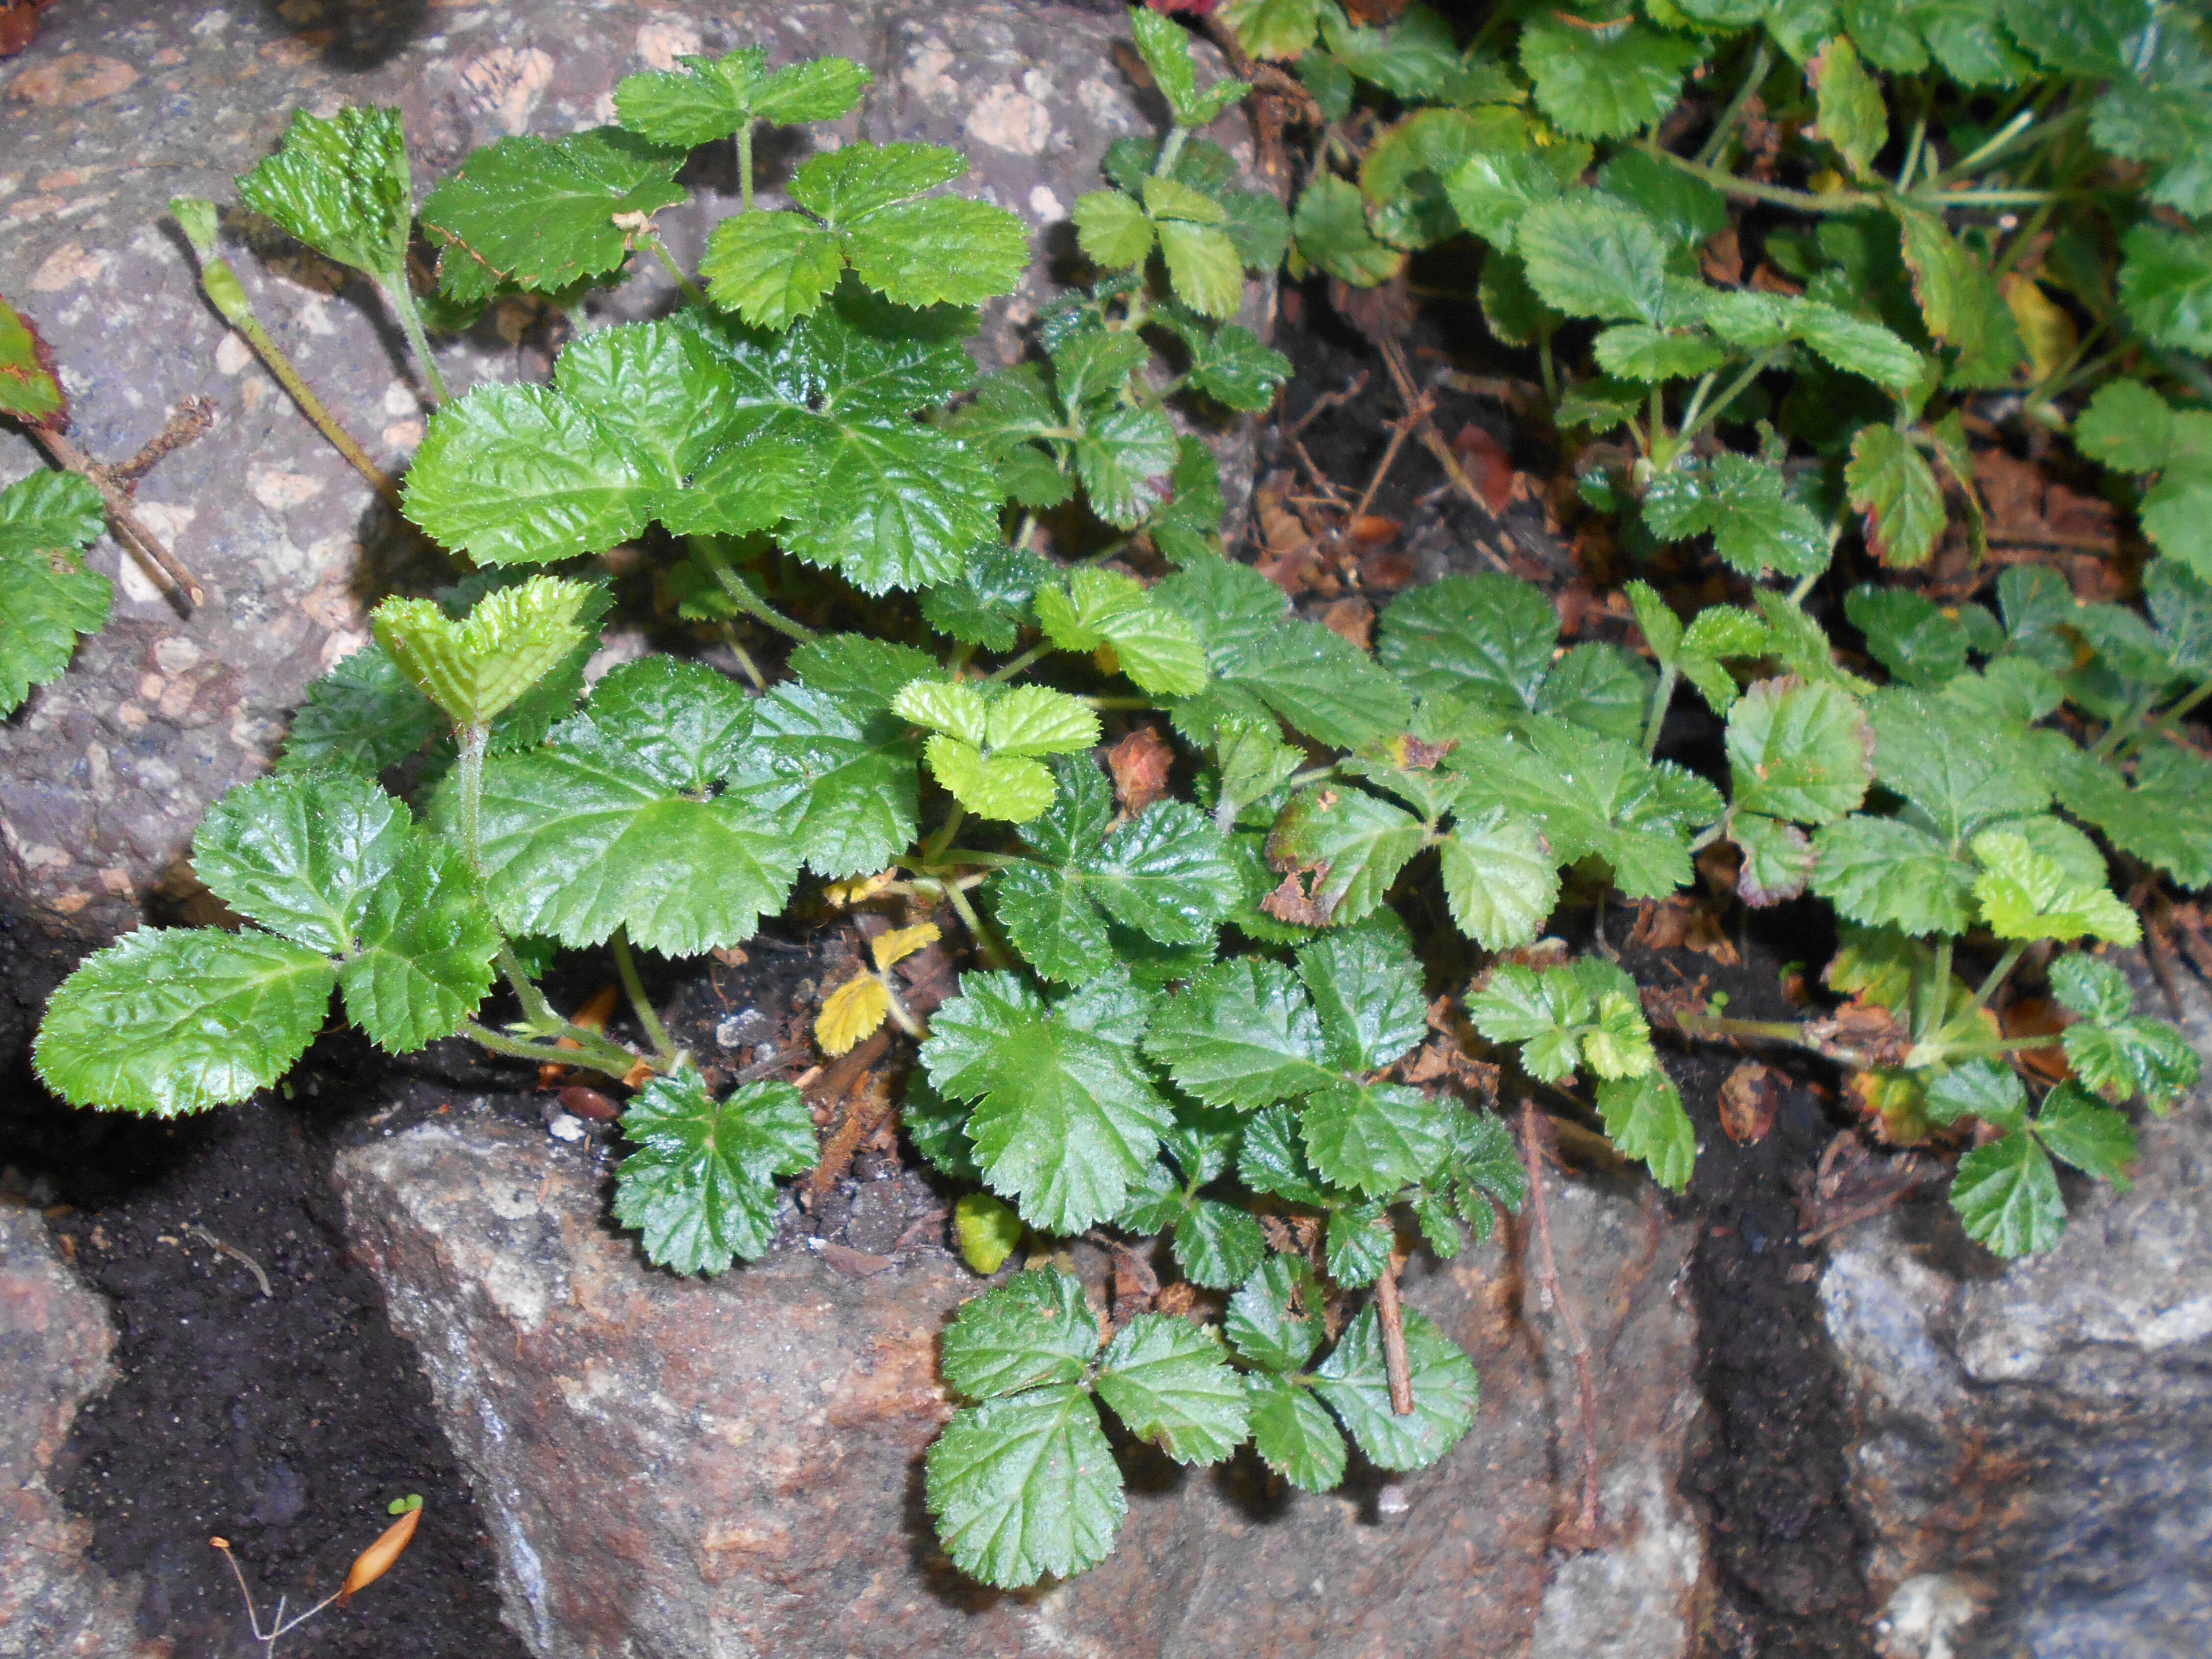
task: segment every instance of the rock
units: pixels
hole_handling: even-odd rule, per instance
[[[1852,1231],[1835,1242],[1820,1286],[1825,1319],[1844,1363],[1856,1422],[1850,1491],[1876,1535],[1868,1570],[1891,1653],[2194,1659],[2212,1643],[2212,1100],[2202,1090],[2165,1120],[2136,1113],[2142,1153],[2131,1194],[2066,1178],[2071,1219],[2057,1249],[2004,1267],[1964,1242],[1940,1200]],[[2201,1053],[2212,1053],[2212,1000],[2191,980],[2180,984],[2188,1035]],[[2129,959],[2145,1011],[2165,1012],[2139,957]]]
[[[611,118],[613,84],[630,70],[761,41],[775,60],[842,52],[871,65],[877,82],[840,137],[954,143],[971,157],[966,190],[1020,212],[1036,230],[1037,260],[1015,295],[992,304],[974,349],[988,367],[1018,357],[1021,329],[1057,290],[1049,270],[1073,252],[1066,218],[1115,137],[1158,131],[1158,105],[1116,66],[1126,21],[1038,0],[610,0],[586,8],[546,0],[484,6],[291,0],[283,5],[145,6],[134,0],[70,0],[0,80],[0,290],[27,313],[58,355],[81,444],[100,460],[131,456],[186,395],[213,401],[214,430],[160,462],[140,486],[141,513],[204,583],[208,602],[183,623],[111,542],[94,550],[92,564],[119,581],[113,621],[0,735],[0,902],[96,938],[134,925],[149,898],[188,899],[194,885],[181,862],[206,805],[267,765],[307,683],[367,641],[365,611],[405,550],[375,499],[207,306],[165,204],[179,191],[234,200],[230,180],[273,148],[295,106],[322,112],[347,100],[398,104],[406,115],[418,196],[472,148],[517,131],[556,135]],[[248,251],[233,215],[228,250],[264,323],[381,466],[396,469],[419,440],[426,411],[393,324],[366,283],[278,244]],[[552,341],[539,308],[517,301],[439,353],[450,384],[544,377]],[[703,158],[691,204],[660,218],[677,257],[695,264],[708,227],[735,206],[733,169]],[[581,325],[630,319],[666,305],[672,286],[649,268],[621,293],[586,301]],[[761,143],[769,181],[787,178],[811,140],[778,132]],[[0,431],[0,483],[41,465],[27,440]],[[1225,448],[1232,501],[1249,481],[1249,442]],[[1232,112],[1210,135],[1249,159],[1245,118]]]
[[[57,1255],[43,1219],[34,1210],[0,1202],[0,1659],[167,1659],[167,1643],[142,1640],[136,1627],[137,1586],[114,1580],[87,1556],[94,1529],[66,1511],[48,1481],[81,1404],[106,1389],[112,1377],[109,1360],[117,1340],[103,1301],[82,1285]]]
[[[1691,1382],[1692,1317],[1672,1288],[1691,1240],[1653,1205],[1592,1187],[1562,1185],[1551,1197],[1556,1249],[1599,1366],[1598,1420],[1610,1546],[1579,1557],[1549,1556],[1562,1470],[1575,1465],[1554,1425],[1574,1422],[1575,1380],[1545,1316],[1524,1319],[1518,1238],[1407,1270],[1407,1298],[1468,1347],[1482,1373],[1483,1401],[1475,1431],[1436,1468],[1397,1479],[1389,1515],[1372,1473],[1325,1498],[1273,1491],[1249,1456],[1218,1470],[1181,1471],[1146,1453],[1129,1459],[1131,1507],[1115,1555],[1086,1576],[1025,1595],[996,1595],[961,1581],[939,1551],[921,1502],[921,1455],[951,1409],[935,1372],[935,1338],[978,1281],[935,1244],[899,1252],[887,1269],[855,1275],[796,1247],[707,1283],[653,1271],[608,1223],[603,1189],[585,1159],[523,1129],[479,1121],[463,1130],[434,1122],[348,1149],[336,1164],[352,1247],[382,1283],[395,1323],[415,1341],[447,1430],[493,1522],[507,1620],[540,1659],[778,1655],[1096,1654],[1140,1659],[1247,1651],[1291,1656],[1605,1655],[1662,1659],[1689,1653],[1704,1543],[1673,1481],[1699,1401]]]

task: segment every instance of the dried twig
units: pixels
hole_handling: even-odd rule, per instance
[[[1464,471],[1448,441],[1437,428],[1430,412],[1434,404],[1415,383],[1398,342],[1385,337],[1376,341],[1422,444],[1437,461],[1455,489],[1490,519],[1496,520],[1486,499]],[[1480,544],[1480,550],[1500,571],[1511,574],[1506,560],[1486,544]]]
[[[1529,1187],[1539,1250],[1538,1283],[1543,1304],[1557,1318],[1567,1339],[1577,1377],[1582,1447],[1579,1504],[1569,1537],[1572,1547],[1585,1548],[1594,1546],[1601,1530],[1595,1386],[1588,1346],[1579,1324],[1561,1291],[1551,1237],[1540,1158],[1545,1140],[1543,1121],[1531,1100],[1522,1100],[1522,1155]]]
[[[1352,514],[1355,520],[1366,515],[1382,484],[1395,464],[1407,438],[1421,421],[1427,419],[1433,407],[1433,398],[1425,393],[1418,405],[1403,418],[1391,423],[1391,436],[1382,457]]]
[[[1389,1392],[1394,1414],[1401,1417],[1413,1415],[1414,1407],[1397,1280],[1398,1261],[1394,1253],[1376,1281],[1375,1294],[1383,1345]]]
[[[1284,431],[1283,436],[1294,441],[1309,423],[1328,410],[1354,400],[1364,392],[1369,379],[1368,372],[1362,370],[1340,391],[1321,393],[1303,414]]]
[[[204,594],[194,576],[132,510],[128,496],[87,453],[65,437],[32,422],[24,428],[58,465],[88,479],[99,489],[117,539],[137,559],[153,583],[173,601],[187,607],[204,603]]]
[[[274,1296],[267,1273],[252,1255],[221,1238],[204,1227],[196,1223],[185,1225],[180,1231],[201,1239],[219,1253],[237,1261],[249,1269],[258,1281],[261,1293],[266,1299]]]
[[[216,407],[210,399],[197,396],[187,396],[180,401],[161,431],[126,462],[100,469],[106,477],[127,492],[132,492],[147,472],[167,455],[203,436],[215,424]]]

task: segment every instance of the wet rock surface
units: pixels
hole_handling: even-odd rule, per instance
[[[287,0],[280,5],[143,5],[137,0],[74,0],[46,14],[36,44],[0,70],[0,291],[31,316],[58,355],[82,447],[111,463],[133,454],[188,395],[212,401],[214,429],[160,462],[139,487],[141,513],[205,585],[208,602],[183,623],[111,541],[90,562],[118,581],[114,620],[83,644],[70,674],[0,726],[0,899],[97,938],[191,892],[182,860],[205,805],[267,764],[306,684],[366,641],[365,610],[404,559],[443,568],[394,530],[383,507],[203,301],[185,246],[164,216],[172,195],[234,199],[231,180],[273,148],[296,106],[324,114],[345,100],[397,104],[405,113],[418,195],[472,148],[517,132],[557,135],[612,118],[611,88],[624,73],[757,41],[775,62],[837,52],[872,66],[876,84],[837,137],[957,143],[971,159],[963,189],[1018,211],[1035,230],[1036,258],[1017,293],[990,306],[974,350],[988,367],[1018,358],[1021,335],[1073,254],[1066,215],[1114,138],[1158,130],[1158,102],[1118,65],[1122,19],[1042,0],[605,1],[586,7],[543,0],[464,5],[451,0]],[[380,465],[395,469],[419,441],[426,410],[395,327],[368,285],[230,214],[225,246],[269,329]],[[544,376],[563,327],[532,302],[514,301],[439,352],[450,386]],[[678,258],[695,264],[708,228],[737,204],[733,164],[702,155],[686,172],[694,200],[659,220]],[[577,328],[647,314],[672,302],[672,286],[655,268],[580,307]],[[776,131],[760,144],[768,202],[815,140]],[[0,483],[40,464],[27,440],[0,431]],[[1249,158],[1248,130],[1233,112],[1210,135]],[[1250,474],[1248,447],[1231,447],[1229,485]]]
[[[2053,1252],[2002,1269],[1960,1241],[1938,1195],[1838,1239],[1820,1288],[1828,1329],[1844,1360],[1855,1415],[1851,1492],[1875,1534],[1869,1577],[1887,1614],[1881,1633],[1887,1653],[2148,1659],[2202,1655],[2212,1643],[2212,1101],[2202,1089],[2166,1119],[2138,1115],[2141,1154],[2135,1190],[2124,1194],[2064,1176],[2072,1218]],[[2197,981],[2182,980],[2183,1026],[2201,1053],[2212,1053],[2212,1000]],[[2163,1014],[2162,999],[2137,958],[2125,960],[2145,1010]]]
[[[103,1302],[81,1285],[57,1251],[39,1212],[13,1203],[0,1203],[0,1659],[167,1659],[167,1644],[141,1639],[135,1623],[136,1586],[115,1579],[87,1556],[93,1528],[66,1511],[52,1487],[66,1478],[57,1464],[81,1405],[109,1385],[116,1337]]]
[[[600,1172],[588,1153],[516,1126],[476,1122],[461,1131],[434,1121],[349,1148],[336,1164],[354,1250],[380,1279],[396,1323],[411,1338],[498,1543],[507,1620],[538,1656],[1099,1653],[1125,1659],[1242,1651],[1324,1655],[1687,1655],[1704,1553],[1699,1532],[1673,1487],[1685,1437],[1701,1407],[1691,1379],[1692,1321],[1674,1291],[1689,1233],[1626,1192],[1563,1182],[1550,1199],[1565,1285],[1600,1361],[1598,1420],[1609,1542],[1590,1553],[1556,1557],[1547,1548],[1574,1462],[1573,1371],[1519,1270],[1523,1243],[1513,1232],[1451,1264],[1410,1267],[1407,1295],[1475,1356],[1484,1389],[1477,1429],[1437,1468],[1400,1480],[1409,1511],[1385,1515],[1373,1473],[1324,1498],[1274,1492],[1249,1458],[1216,1470],[1181,1470],[1139,1449],[1127,1456],[1131,1504],[1116,1554],[1088,1575],[1032,1594],[996,1595],[959,1580],[938,1551],[921,1501],[921,1455],[951,1409],[936,1376],[936,1337],[978,1281],[937,1244],[941,1222],[915,1236],[914,1190],[875,1198],[854,1182],[829,1237],[702,1284],[653,1271],[607,1222]]]

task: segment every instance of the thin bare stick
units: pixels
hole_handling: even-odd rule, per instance
[[[1298,419],[1284,431],[1285,437],[1295,440],[1309,423],[1328,410],[1355,399],[1364,392],[1369,378],[1368,372],[1362,370],[1342,390],[1320,394]]]
[[[1397,1263],[1395,1254],[1386,1263],[1376,1283],[1376,1301],[1382,1338],[1389,1393],[1394,1413],[1401,1418],[1413,1414],[1414,1406],[1397,1279]]]
[[[127,461],[102,468],[107,478],[128,493],[134,490],[145,474],[166,455],[191,442],[210,430],[215,420],[215,405],[210,399],[197,396],[184,397],[165,422],[163,428]]]
[[[1419,411],[1416,419],[1417,434],[1423,445],[1437,460],[1455,489],[1490,519],[1498,519],[1486,500],[1468,477],[1451,447],[1436,427],[1427,410],[1430,402],[1415,384],[1401,349],[1395,341],[1386,337],[1377,343],[1401,397],[1409,411]],[[1510,567],[1495,550],[1482,544],[1480,550],[1500,571],[1510,574]]]
[[[137,559],[158,589],[190,607],[204,602],[204,594],[196,579],[132,510],[127,495],[84,451],[65,437],[31,423],[24,428],[58,465],[89,480],[100,492],[109,520],[119,543]]]
[[[1540,1254],[1538,1280],[1543,1304],[1557,1318],[1567,1339],[1577,1376],[1582,1446],[1580,1496],[1573,1536],[1585,1548],[1595,1543],[1601,1526],[1595,1389],[1588,1345],[1572,1310],[1561,1291],[1550,1231],[1540,1149],[1547,1145],[1543,1121],[1530,1099],[1522,1102],[1522,1156],[1529,1187]]]
[[[1352,514],[1354,519],[1365,517],[1382,484],[1395,464],[1407,438],[1420,420],[1426,418],[1433,401],[1425,396],[1419,407],[1401,420],[1391,423],[1392,433],[1384,453],[1373,473]]]

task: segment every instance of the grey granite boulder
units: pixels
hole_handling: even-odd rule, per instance
[[[1857,1421],[1850,1490],[1876,1535],[1869,1574],[1876,1600],[1888,1604],[1881,1634],[1892,1655],[2030,1655],[2040,1659],[2192,1659],[2212,1649],[2212,1098],[2201,1090],[2166,1119],[2140,1116],[2140,1171],[2132,1193],[2069,1186],[2070,1224],[2051,1254],[2003,1267],[1955,1243],[1940,1212],[1895,1214],[1838,1240],[1820,1284],[1825,1317],[1845,1368]],[[2212,1000],[2195,981],[2183,981],[2186,1030],[2201,1053],[2212,1053]],[[2160,997],[2136,959],[2127,962],[2150,1010]]]
[[[1218,1654],[1687,1658],[1705,1554],[1699,1529],[1674,1487],[1685,1437],[1701,1408],[1690,1375],[1693,1321],[1674,1289],[1692,1230],[1668,1224],[1654,1203],[1580,1183],[1554,1188],[1552,1226],[1565,1283],[1598,1359],[1598,1425],[1609,1543],[1589,1553],[1554,1558],[1547,1547],[1577,1462],[1557,1425],[1575,1421],[1573,1374],[1522,1275],[1520,1237],[1407,1271],[1406,1297],[1468,1347],[1480,1370],[1483,1398],[1475,1431],[1440,1465],[1400,1480],[1406,1512],[1387,1513],[1373,1475],[1322,1498],[1273,1489],[1249,1456],[1212,1471],[1135,1458],[1117,1553],[1086,1576],[1027,1594],[995,1595],[959,1580],[939,1550],[921,1504],[921,1455],[951,1410],[936,1375],[936,1337],[978,1281],[935,1243],[942,1218],[884,1256],[830,1241],[817,1254],[791,1247],[708,1283],[656,1272],[608,1224],[599,1175],[585,1153],[521,1128],[481,1120],[420,1127],[347,1150],[336,1166],[353,1249],[380,1279],[395,1322],[416,1344],[447,1429],[493,1522],[507,1621],[540,1659],[1092,1654],[1131,1659]]]
[[[306,684],[366,641],[365,617],[394,551],[383,508],[202,300],[188,252],[163,214],[174,194],[234,199],[230,180],[272,149],[295,106],[325,113],[343,100],[397,103],[405,112],[419,195],[472,148],[515,132],[556,135],[611,118],[614,83],[630,70],[758,41],[775,61],[838,52],[871,65],[877,81],[842,136],[956,143],[972,159],[964,188],[1021,213],[1036,230],[1036,260],[1016,294],[991,306],[975,349],[988,365],[1011,360],[1071,246],[1064,222],[1115,137],[1157,131],[1156,100],[1120,68],[1123,20],[1043,0],[314,0],[149,6],[137,0],[71,0],[46,14],[36,43],[0,71],[0,291],[32,317],[58,354],[83,447],[104,461],[130,457],[187,395],[213,401],[215,428],[155,466],[139,490],[143,515],[205,584],[208,603],[183,623],[111,543],[91,562],[119,580],[115,619],[59,681],[0,726],[0,902],[100,937],[134,924],[149,898],[190,892],[182,860],[205,805],[266,765]],[[400,340],[373,292],[316,258],[229,250],[265,324],[382,465],[396,470],[419,440],[425,414]],[[513,301],[440,356],[451,385],[543,376],[550,367],[541,313]],[[693,204],[661,219],[678,258],[695,263],[708,225],[734,206],[732,171],[700,162]],[[586,307],[583,325],[635,316],[668,302],[669,286],[655,268]],[[40,464],[27,441],[0,429],[0,483]],[[771,178],[786,176],[810,141],[780,134],[762,141]],[[1232,112],[1211,135],[1249,156],[1244,118]]]

